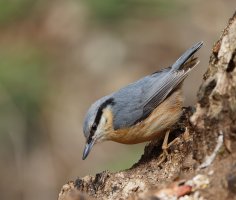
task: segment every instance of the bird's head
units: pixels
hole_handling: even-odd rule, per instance
[[[113,121],[112,107],[115,103],[113,98],[110,98],[106,96],[105,98],[100,99],[93,104],[89,109],[85,118],[83,129],[84,135],[86,139],[86,144],[84,150],[82,160],[86,159],[94,144],[107,140],[108,140],[108,136],[109,132],[113,129],[112,125]]]

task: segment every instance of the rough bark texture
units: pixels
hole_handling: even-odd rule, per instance
[[[98,199],[179,199],[183,198],[188,199],[198,199],[202,198],[209,199],[233,199],[236,194],[236,118],[236,16],[236,12],[229,22],[218,42],[214,45],[208,69],[204,76],[203,82],[199,90],[198,97],[195,113],[193,108],[186,108],[184,113],[179,122],[173,129],[171,133],[171,139],[178,137],[178,142],[169,149],[169,155],[167,160],[158,166],[157,164],[160,159],[161,147],[161,141],[154,141],[145,147],[144,153],[139,162],[135,164],[130,169],[115,173],[105,172],[98,173],[95,177],[87,176],[83,178],[79,178],[64,185],[59,195],[59,200]],[[220,142],[223,138],[224,145]]]

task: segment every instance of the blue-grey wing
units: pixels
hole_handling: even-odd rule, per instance
[[[199,42],[189,49],[174,63],[166,74],[163,78],[158,78],[157,76],[158,80],[155,82],[156,86],[156,88],[154,84],[154,86],[151,90],[147,91],[149,97],[143,108],[143,118],[146,118],[153,110],[154,109],[167,98],[167,96],[171,94],[187,76],[190,71],[199,63],[198,59],[194,57],[193,56],[196,51],[200,49],[203,44],[203,42]]]
[[[170,71],[166,77],[162,80],[159,81],[159,83],[155,83],[159,86],[157,88],[156,86],[156,91],[147,91],[147,94],[146,94],[149,98],[146,99],[143,103],[144,103],[143,108],[143,113],[141,118],[137,120],[137,122],[141,121],[144,119],[160,104],[177,88],[182,81],[186,78],[188,71],[186,73],[183,69],[182,71]]]
[[[151,112],[163,101],[183,79],[185,77],[184,73],[172,73],[168,72],[167,74],[161,74],[157,75],[157,74],[149,76],[131,85],[122,89],[116,93],[114,93],[115,104],[113,107],[114,120],[113,121],[114,129],[126,128],[131,126],[139,122],[148,117]],[[167,75],[164,79],[163,75]]]
[[[116,102],[113,109],[114,115],[114,129],[126,128],[131,126],[144,119],[149,116],[149,114],[173,92],[186,77],[189,72],[192,68],[198,64],[197,58],[190,57],[201,47],[202,43],[198,43],[193,47],[185,52],[181,58],[176,61],[172,67],[163,70],[155,73],[140,80],[122,89],[116,93],[114,95]],[[185,61],[190,60],[187,62]]]

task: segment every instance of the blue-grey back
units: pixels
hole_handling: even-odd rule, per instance
[[[113,94],[115,101],[115,105],[113,106],[114,122],[114,129],[129,127],[140,121],[144,119],[161,103],[172,93],[187,76],[188,74],[199,62],[196,58],[193,57],[194,53],[203,45],[203,42],[199,42],[194,45],[183,53],[181,57],[170,67],[162,70],[151,75],[147,76],[124,88]]]
[[[143,115],[143,110],[144,106],[147,101],[156,91],[158,87],[158,82],[163,82],[163,81],[168,74],[171,68],[167,68],[163,70],[158,72],[151,75],[146,76],[143,78],[121,89],[112,95],[115,99],[115,103],[113,107],[112,106],[114,117],[114,129],[124,128],[134,124],[137,120],[141,119]]]
[[[203,43],[199,42],[189,49],[170,67],[162,70],[151,75],[145,77],[123,88],[118,91],[113,93],[98,100],[91,106],[85,118],[84,127],[84,133],[87,138],[89,134],[91,123],[93,123],[98,112],[98,110],[101,104],[110,99],[112,99],[112,105],[110,105],[113,113],[113,121],[114,129],[126,128],[133,125],[139,121],[144,119],[161,103],[176,89],[179,85],[186,77],[191,70],[198,64],[198,59],[191,56],[201,47]]]

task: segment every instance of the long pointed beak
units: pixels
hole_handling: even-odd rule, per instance
[[[95,141],[92,140],[90,143],[86,143],[83,153],[83,156],[82,158],[84,161],[90,152],[95,142]]]

